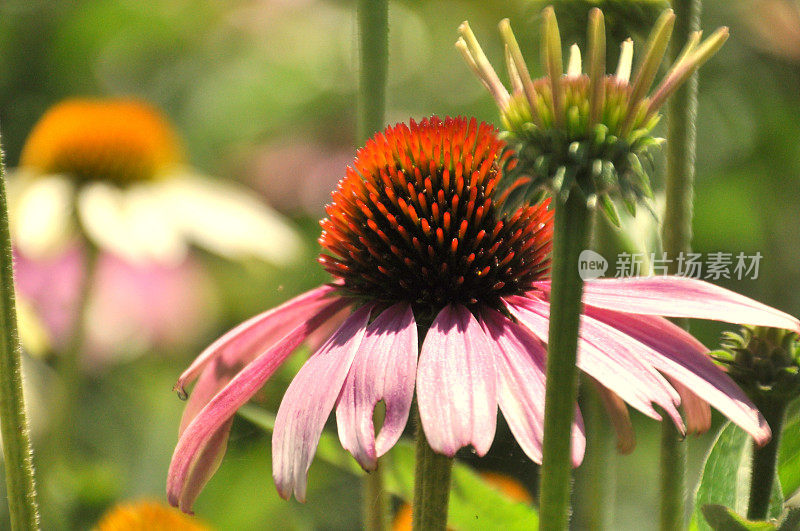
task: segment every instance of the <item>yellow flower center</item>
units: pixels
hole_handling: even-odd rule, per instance
[[[106,100],[76,99],[62,102],[49,109],[34,127],[23,150],[20,165],[44,174],[65,174],[78,181],[108,181],[121,185],[158,178],[164,169],[181,162],[181,151],[177,137],[165,119],[152,107],[142,102],[131,100]]]
[[[110,510],[100,521],[95,531],[208,531],[211,529],[195,518],[186,515],[175,509],[168,507],[156,502],[145,501],[129,504],[119,505]]]

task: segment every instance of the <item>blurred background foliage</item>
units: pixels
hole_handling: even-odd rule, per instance
[[[182,404],[170,390],[177,375],[202,347],[233,324],[326,279],[315,265],[317,225],[325,200],[354,152],[357,51],[354,2],[342,0],[164,0],[158,3],[129,0],[6,0],[0,4],[0,121],[7,164],[14,168],[31,125],[55,102],[71,96],[140,96],[164,110],[183,137],[193,165],[211,176],[239,181],[259,191],[265,200],[295,220],[307,237],[306,262],[286,270],[257,263],[232,263],[207,255],[198,255],[214,282],[217,321],[197,332],[195,342],[179,351],[159,351],[90,369],[90,386],[72,427],[80,442],[78,455],[38,457],[43,522],[45,529],[88,529],[114,502],[140,498],[163,499],[166,469],[175,443]],[[761,272],[756,280],[720,281],[723,285],[800,316],[800,207],[800,9],[794,0],[735,0],[706,3],[702,27],[731,26],[732,39],[702,71],[694,247],[700,252],[762,253]],[[468,18],[494,64],[500,63],[501,51],[496,23],[508,16],[526,50],[536,50],[538,11],[546,2],[494,0],[446,0],[433,2],[391,1],[388,121],[466,113],[494,122],[497,110],[453,47],[458,24]],[[317,459],[311,469],[309,503],[282,502],[271,483],[269,437],[243,419],[237,419],[226,460],[196,505],[197,514],[220,529],[348,529],[360,525],[359,482]],[[653,529],[657,494],[657,425],[636,415],[638,446],[633,455],[614,458],[618,478],[614,529]],[[582,40],[587,8],[598,4],[609,13],[609,57],[614,58],[621,36],[645,34],[655,11],[669,2],[562,0],[555,3],[564,28],[564,44]],[[28,375],[36,449],[48,446],[48,413],[55,383],[46,363],[30,358]],[[508,436],[477,466],[515,473],[532,485],[531,466]],[[265,387],[261,398],[273,411],[302,358],[298,356]],[[690,477],[694,478],[712,434],[690,440]],[[697,322],[691,329],[712,348],[723,326]],[[655,189],[664,181],[660,167]]]

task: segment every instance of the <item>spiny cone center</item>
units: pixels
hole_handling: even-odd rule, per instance
[[[177,137],[167,122],[156,110],[141,102],[130,100],[76,100],[65,101],[51,108],[34,127],[25,145],[21,158],[21,165],[43,174],[63,174],[77,181],[105,181],[120,185],[159,178],[163,170],[180,162],[181,152]]]
[[[340,182],[321,224],[323,231],[319,240],[325,251],[320,257],[321,264],[342,282],[342,289],[352,295],[387,302],[409,301],[418,311],[434,312],[448,304],[501,306],[501,297],[525,292],[548,273],[552,233],[552,214],[545,204],[523,207],[508,215],[502,212],[502,198],[495,195],[504,145],[491,126],[462,118],[440,120],[433,117],[419,123],[399,124],[372,138],[358,153],[354,165]]]

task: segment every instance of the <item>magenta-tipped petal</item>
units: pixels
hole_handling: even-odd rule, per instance
[[[497,403],[496,372],[491,345],[479,323],[466,307],[458,305],[448,305],[437,315],[424,341],[419,359],[417,375],[417,397],[422,425],[430,446],[434,451],[452,457],[458,449],[471,444],[479,455],[486,455],[493,441],[496,427]]]
[[[661,416],[656,412],[651,403],[656,403],[668,413],[680,430],[684,429],[683,422],[675,406],[680,400],[679,395],[654,368],[640,362],[638,355],[638,349],[646,347],[595,320],[582,316],[577,363],[579,368],[616,393],[633,407],[654,419],[661,420]],[[549,319],[549,303],[536,298],[512,297],[506,300],[510,312],[516,317],[538,337],[544,341],[548,337]]]
[[[641,278],[599,279],[587,281],[584,286],[583,302],[588,305],[621,312],[674,317],[707,319],[742,324],[765,326],[787,329],[800,333],[800,321],[792,316],[734,292],[697,279],[673,276],[656,276]],[[538,287],[549,291],[549,283],[539,283]]]
[[[372,308],[372,304],[357,309],[303,366],[293,380],[284,395],[277,414],[272,440],[273,479],[281,497],[288,499],[293,492],[298,501],[305,502],[307,474],[326,421],[336,402],[357,351],[361,345]]]
[[[769,440],[771,432],[764,418],[744,393],[723,370],[713,363],[707,355],[708,349],[687,332],[664,318],[650,315],[636,315],[589,307],[585,311],[648,346],[642,353],[643,358],[664,374],[683,384],[695,394],[710,404],[736,424],[752,435],[758,444],[763,444]]]
[[[185,512],[189,512],[196,496],[215,468],[215,460],[208,458],[213,453],[221,454],[224,449],[224,442],[219,438],[225,424],[229,422],[237,410],[252,397],[283,362],[313,331],[348,303],[344,300],[333,299],[328,305],[307,317],[307,321],[300,324],[238,373],[223,389],[213,396],[188,425],[180,436],[171,461],[167,481],[167,493],[169,501]],[[209,452],[215,445],[218,450]]]
[[[330,286],[321,286],[298,296],[277,307],[255,316],[240,324],[222,336],[205,349],[179,377],[174,389],[185,395],[185,387],[193,381],[210,362],[220,356],[231,358],[226,362],[231,363],[235,359],[247,363],[264,350],[306,320],[308,316],[331,302],[330,296],[334,288]]]
[[[417,365],[418,348],[417,327],[411,307],[406,303],[399,303],[385,310],[369,325],[348,373],[336,409],[338,431],[342,446],[350,452],[365,470],[374,470],[377,465],[377,458],[387,452],[400,438],[407,422],[413,397]],[[381,400],[385,402],[386,412],[383,425],[376,439],[373,417],[376,404]]]

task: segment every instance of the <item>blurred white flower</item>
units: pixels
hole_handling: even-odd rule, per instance
[[[100,249],[111,252],[133,263],[179,264],[192,244],[229,258],[258,258],[280,265],[289,264],[301,251],[301,239],[283,218],[243,188],[201,176],[183,164],[180,144],[164,118],[146,104],[130,100],[69,100],[52,107],[34,128],[23,151],[19,168],[9,181],[9,199],[12,236],[20,253],[32,258],[52,256],[64,250],[79,232]]]

